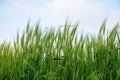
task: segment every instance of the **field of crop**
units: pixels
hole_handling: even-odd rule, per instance
[[[73,25],[69,24],[66,20],[66,22],[64,26],[60,27],[56,30],[53,28],[47,29],[49,30],[42,31],[39,26],[39,23],[36,24],[34,28],[29,25],[30,23],[28,22],[26,29],[23,33],[22,36],[19,36],[19,32],[17,35],[13,45],[7,42],[4,42],[0,44],[0,80],[120,80],[120,57],[119,44],[120,46],[119,34],[117,34],[119,25],[117,23],[115,26],[110,32],[106,28],[106,21],[103,22],[101,26],[97,35],[97,36],[90,34],[83,35],[83,34],[79,35],[79,37],[76,33],[76,32],[78,25],[77,23]]]

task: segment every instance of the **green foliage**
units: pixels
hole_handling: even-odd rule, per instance
[[[19,33],[17,33],[17,36],[13,46],[9,45],[11,44],[6,42],[0,44],[0,80],[120,80],[120,52],[118,48],[120,40],[117,37],[118,33],[117,35],[118,24],[116,24],[112,31],[109,34],[106,30],[106,19],[101,26],[100,30],[99,31],[98,36],[95,36],[91,34],[84,35],[82,34],[78,36],[76,33],[77,27],[78,27],[78,23],[77,23],[73,25],[69,24],[67,20],[65,24],[65,25],[61,27],[56,30],[52,28],[47,30],[46,29],[43,33],[39,26],[39,22],[36,24],[34,28],[30,27],[30,20],[28,23],[26,29],[20,38]]]

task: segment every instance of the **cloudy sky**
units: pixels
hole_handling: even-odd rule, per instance
[[[56,28],[61,25],[64,24],[67,18],[69,19],[69,22],[74,23],[79,21],[79,25],[78,32],[79,32],[82,30],[86,31],[84,32],[89,32],[95,34],[97,33],[100,26],[104,19],[107,18],[107,28],[112,29],[114,25],[118,22],[120,22],[120,0],[0,0],[0,40],[10,40],[14,37],[15,37],[18,30],[21,32],[25,29],[27,23],[29,18],[31,19],[31,25],[34,25],[40,18],[40,23],[42,28],[44,29],[46,27],[54,27]]]

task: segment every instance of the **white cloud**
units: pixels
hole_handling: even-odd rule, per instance
[[[81,27],[90,32],[94,32],[96,33],[98,28],[103,20],[106,18],[108,18],[107,25],[108,23],[108,28],[112,28],[113,27],[115,23],[119,21],[120,23],[120,11],[113,10],[112,8],[108,7],[107,3],[106,5],[102,3],[98,2],[90,2],[87,0],[54,0],[53,2],[49,3],[46,7],[46,11],[49,11],[49,14],[47,14],[62,20],[66,18],[67,17],[68,17],[73,21],[81,20],[80,21],[81,23],[79,24],[83,25]]]
[[[108,14],[111,10],[105,5],[104,4],[95,2],[96,3],[90,2],[87,0],[54,0],[50,2],[41,7],[40,6],[38,7],[34,5],[33,7],[33,5],[31,6],[27,4],[23,4],[15,2],[13,2],[11,3],[12,7],[18,10],[19,10],[24,13],[30,16],[38,16],[36,17],[47,16],[48,18],[50,17],[63,19],[67,17],[68,17],[78,20],[76,19],[80,20],[78,19],[85,21],[90,21],[92,19],[107,17],[110,14]]]
[[[19,10],[24,13],[31,16],[50,16],[58,18],[70,17],[83,19],[83,20],[87,18],[87,19],[95,16],[98,16],[98,13],[102,15],[104,14],[102,13],[106,11],[106,7],[102,4],[98,3],[91,3],[85,0],[54,0],[41,7],[32,6],[28,5],[15,2],[13,2],[11,3],[12,7],[13,7],[18,10]]]
[[[62,17],[71,16],[84,19],[84,18],[88,18],[99,13],[100,14],[104,12],[105,10],[106,12],[105,6],[101,4],[97,3],[91,3],[87,1],[83,0],[54,0],[54,1],[47,5],[47,9],[51,14],[52,15],[58,17]]]
[[[96,2],[90,2],[87,0],[54,0],[54,1],[50,3],[44,8],[46,12],[48,12],[47,16],[48,15],[51,16],[55,19],[61,22],[62,20],[63,22],[66,17],[68,17],[70,20],[75,21],[80,20],[80,27],[82,27],[78,29],[83,29],[89,32],[97,33],[98,30],[102,21],[106,18],[108,18],[107,25],[108,23],[108,28],[112,28],[114,24],[118,21],[120,21],[120,11],[116,11],[108,7],[109,6],[99,2],[98,3]]]

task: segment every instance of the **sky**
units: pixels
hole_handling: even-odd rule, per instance
[[[15,37],[18,30],[20,33],[21,34],[26,27],[28,21],[30,18],[30,22],[31,26],[33,26],[38,22],[36,21],[40,20],[40,26],[43,30],[44,29],[47,27],[52,27],[57,28],[65,23],[66,19],[72,24],[79,22],[79,26],[77,31],[80,32],[82,31],[87,32],[94,34],[97,34],[98,30],[99,30],[100,26],[104,20],[105,19],[107,19],[107,27],[108,29],[112,29],[117,22],[119,23],[120,21],[120,0],[0,0],[0,41],[7,40],[11,40]]]

